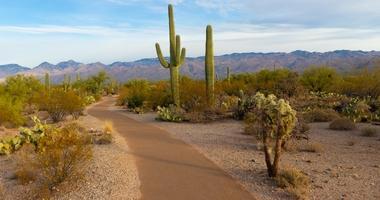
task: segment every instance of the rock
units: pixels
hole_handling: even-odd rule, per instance
[[[250,159],[252,160],[250,161],[255,163],[257,161],[254,159]]]
[[[375,165],[372,167],[376,168],[380,168],[380,165]]]
[[[357,174],[352,174],[352,176],[353,178],[358,180],[359,178],[360,180],[360,176]]]

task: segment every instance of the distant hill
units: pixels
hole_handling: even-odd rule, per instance
[[[215,57],[216,71],[219,77],[224,77],[226,68],[230,66],[232,73],[253,72],[263,69],[286,68],[301,72],[307,67],[313,65],[326,65],[331,66],[342,72],[365,67],[372,67],[380,63],[380,51],[359,51],[340,50],[336,51],[321,53],[317,52],[297,51],[289,53],[237,53]],[[154,80],[165,79],[169,78],[169,71],[161,67],[157,59],[153,59],[143,59],[132,62],[117,62],[107,65],[99,62],[95,63],[85,64],[71,60],[59,63],[55,65],[47,62],[42,63],[38,66],[31,69],[14,64],[0,66],[0,78],[20,73],[41,76],[49,71],[54,81],[61,81],[65,74],[75,77],[79,73],[83,78],[94,74],[101,70],[105,70],[111,75],[119,80],[123,81],[135,78],[142,78]],[[197,78],[203,78],[204,74],[204,57],[198,57],[196,58],[187,58],[185,63],[181,68],[181,74]]]

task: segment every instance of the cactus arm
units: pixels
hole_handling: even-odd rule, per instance
[[[156,49],[157,55],[161,65],[165,68],[169,68],[170,66],[168,62],[166,60],[163,55],[159,44],[157,42],[156,44]]]
[[[177,35],[176,38],[176,52],[175,57],[176,57],[175,61],[176,59],[175,65],[178,66],[180,65],[181,57],[181,39],[179,35]]]
[[[182,48],[180,59],[180,65],[184,64],[186,56],[186,48]]]

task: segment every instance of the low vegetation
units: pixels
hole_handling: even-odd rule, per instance
[[[35,192],[39,195],[44,195],[39,198],[46,198],[45,195],[49,195],[59,184],[70,179],[75,179],[76,181],[82,176],[87,165],[85,164],[92,158],[92,149],[89,135],[84,132],[80,132],[78,126],[74,124],[70,124],[60,128],[48,127],[43,133],[44,137],[39,140],[37,146],[25,146],[21,148],[18,158],[18,167],[16,171],[17,178],[23,183],[32,181],[37,188],[38,192]]]
[[[337,119],[331,122],[329,126],[330,129],[335,130],[354,130],[356,127],[355,123],[351,120],[346,118],[340,118],[342,119]]]
[[[368,127],[361,129],[361,135],[365,137],[376,137],[378,133],[377,129],[375,128]]]
[[[308,199],[310,192],[310,179],[303,173],[299,170],[294,168],[287,168],[282,170],[281,170],[277,178],[275,179],[279,187],[283,188],[290,192],[292,194],[298,199]]]

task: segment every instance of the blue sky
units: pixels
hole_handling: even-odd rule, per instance
[[[337,49],[366,50],[380,50],[380,1],[372,0],[259,0],[121,0],[1,0],[0,5],[0,64],[17,63],[29,67],[33,67],[44,61],[55,63],[71,59],[86,63],[99,61],[107,64],[116,61],[131,61],[137,59],[155,56],[154,42],[160,41],[166,56],[168,51],[167,3],[171,3],[175,5],[177,32],[182,36],[183,46],[187,48],[189,56],[199,56],[204,54],[205,28],[207,24],[212,24],[214,28],[215,48],[216,55],[238,52],[271,52],[275,51],[288,52],[298,49],[312,51],[328,51]]]

